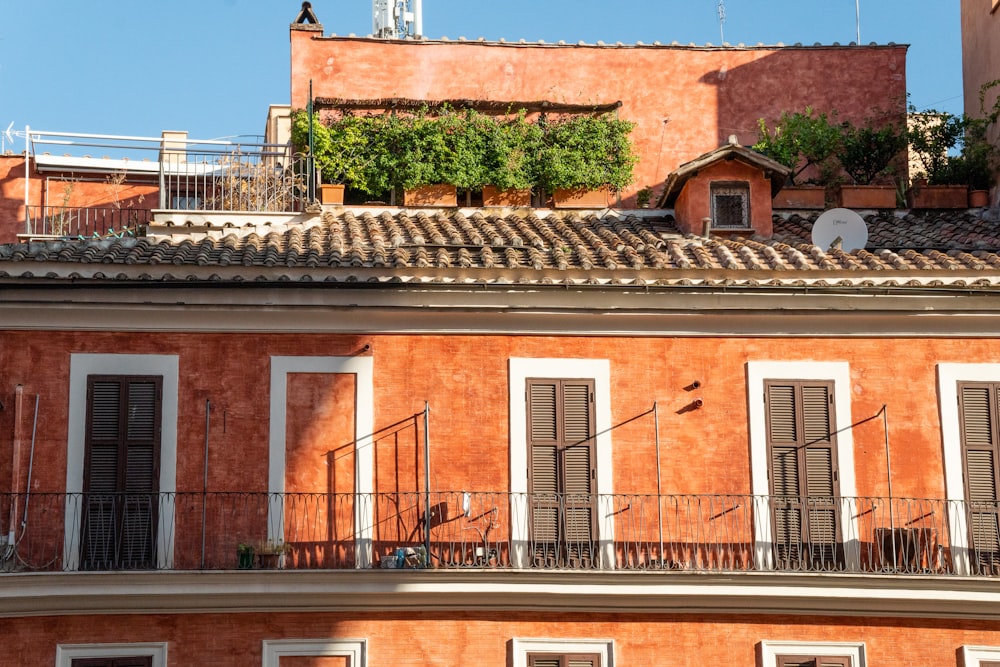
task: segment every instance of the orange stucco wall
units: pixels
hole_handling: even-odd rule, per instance
[[[1000,645],[1000,631],[992,621],[868,618],[725,615],[536,613],[504,610],[491,613],[405,611],[373,613],[310,613],[252,612],[221,614],[139,615],[108,616],[95,623],[93,618],[75,616],[4,619],[6,660],[21,667],[52,667],[57,643],[168,642],[169,665],[213,665],[228,667],[262,664],[262,639],[364,638],[367,642],[367,664],[408,666],[477,664],[489,667],[508,667],[511,639],[549,637],[615,640],[616,664],[676,667],[710,664],[756,665],[755,653],[761,640],[865,642],[865,664],[893,667],[916,665],[956,665],[956,650],[963,645]]]
[[[34,395],[40,395],[36,455],[32,491],[60,492],[64,489],[70,352],[178,354],[180,367],[178,491],[202,490],[206,400],[211,400],[209,491],[267,491],[269,376],[270,355],[346,355],[370,341],[374,360],[375,422],[377,430],[374,453],[377,491],[421,491],[423,487],[422,413],[426,400],[430,405],[432,487],[437,490],[506,491],[509,487],[508,359],[512,357],[609,358],[611,369],[611,414],[614,425],[614,481],[616,493],[653,493],[656,489],[652,404],[658,402],[663,492],[668,493],[750,493],[746,365],[747,360],[842,360],[850,363],[856,469],[859,495],[886,496],[885,446],[881,420],[862,422],[887,404],[891,415],[907,415],[888,424],[895,496],[943,498],[944,488],[935,364],[940,361],[1000,362],[998,347],[989,340],[852,339],[850,347],[834,339],[672,338],[444,336],[198,335],[0,332],[0,399],[8,408],[0,412],[0,491],[10,489],[13,433],[30,434]],[[328,462],[328,453],[344,450],[354,415],[322,416],[330,410],[351,411],[353,383],[333,375],[306,381],[295,377],[293,396],[329,388],[335,397],[307,408],[291,406],[289,432],[303,434],[289,450],[288,473],[299,491],[345,491],[352,465],[347,455]],[[14,391],[20,383],[28,400],[19,425],[15,424]],[[318,413],[326,431],[312,440],[302,425]],[[705,402],[699,410],[683,410],[696,395]],[[683,389],[696,378],[702,385],[695,393]],[[26,447],[20,472],[26,476]]]
[[[629,205],[636,190],[650,184],[658,193],[664,179],[675,167],[723,144],[734,133],[743,145],[756,141],[758,118],[777,119],[783,111],[802,111],[808,106],[821,111],[837,110],[842,119],[861,120],[875,109],[892,110],[902,119],[905,109],[905,46],[783,47],[723,48],[664,46],[546,46],[467,42],[405,42],[357,38],[317,37],[315,32],[291,29],[291,101],[293,108],[305,108],[311,80],[314,97],[373,99],[395,97],[433,100],[450,99],[475,99],[596,104],[622,101],[620,116],[638,123],[632,135],[639,157],[634,185],[625,193]]]

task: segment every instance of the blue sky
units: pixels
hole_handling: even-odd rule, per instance
[[[297,0],[170,0],[159,2],[132,0],[5,0],[0,6],[0,132],[13,122],[15,132],[29,125],[35,130],[147,136],[158,136],[163,129],[188,130],[190,138],[203,139],[262,134],[268,104],[289,102],[289,26],[302,4]],[[716,0],[501,0],[490,3],[464,0],[422,0],[425,36],[545,41],[721,43]],[[962,113],[961,44],[958,0],[860,0],[861,43],[908,43],[907,78],[912,103],[918,107]],[[855,0],[725,0],[726,20],[722,27],[726,43],[847,44],[856,40]],[[371,0],[314,0],[313,7],[327,34],[368,34],[371,30]],[[23,141],[18,139],[10,149],[23,150]],[[656,85],[653,77],[641,85]]]

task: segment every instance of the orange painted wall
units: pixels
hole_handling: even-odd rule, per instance
[[[168,642],[170,665],[217,665],[221,667],[261,665],[263,639],[304,638],[366,638],[369,665],[413,666],[475,664],[487,667],[506,667],[511,638],[546,638],[615,639],[617,664],[674,667],[710,664],[756,665],[755,652],[761,640],[865,642],[866,664],[888,667],[909,667],[913,665],[956,665],[956,650],[963,645],[1000,645],[1000,631],[994,622],[981,621],[868,618],[725,615],[531,613],[505,610],[497,613],[441,612],[316,613],[302,614],[256,612],[190,615],[137,615],[107,616],[97,623],[90,617],[75,616],[4,619],[5,659],[21,667],[51,667],[55,661],[55,648],[58,643]]]
[[[852,339],[850,347],[835,339],[673,338],[445,336],[200,335],[0,332],[0,401],[12,407],[15,385],[22,384],[30,405],[40,395],[40,416],[36,441],[36,460],[47,462],[33,471],[32,490],[58,492],[64,489],[70,352],[180,354],[178,491],[198,491],[202,489],[206,400],[211,400],[209,491],[266,491],[267,483],[269,355],[349,355],[370,341],[375,363],[375,421],[378,432],[375,445],[376,489],[382,491],[423,491],[422,417],[425,401],[429,402],[433,490],[507,490],[509,482],[508,358],[513,357],[609,358],[611,363],[611,408],[614,431],[616,493],[655,492],[653,401],[658,402],[663,483],[665,493],[750,493],[746,368],[747,360],[846,360],[851,366],[853,422],[860,422],[888,405],[894,496],[943,498],[943,478],[935,362],[1000,362],[1000,349],[990,340]],[[883,424],[877,419],[856,426],[854,436],[858,495],[887,495]],[[327,448],[346,439],[346,418],[331,437],[309,446],[305,462],[292,461],[288,470],[309,470],[310,484],[321,484],[326,467],[318,461]],[[0,410],[0,491],[9,489],[15,410]],[[701,410],[682,411],[696,395],[705,401]],[[703,384],[695,393],[682,389],[696,379]],[[346,475],[346,459],[335,468]],[[328,390],[339,392],[336,379]]]
[[[315,32],[291,29],[291,107],[305,108],[311,80],[314,97],[348,98],[482,99],[594,104],[622,101],[620,116],[638,123],[632,137],[640,157],[634,185],[625,193],[628,205],[634,192],[645,185],[655,186],[657,195],[664,180],[673,168],[723,144],[734,133],[743,145],[756,141],[758,118],[777,119],[783,111],[802,111],[808,106],[820,111],[838,110],[840,119],[861,120],[876,109],[893,110],[901,120],[905,111],[905,46],[700,48],[673,46],[547,46],[467,42],[403,42],[361,38],[317,37]]]

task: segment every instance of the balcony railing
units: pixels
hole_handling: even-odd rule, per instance
[[[287,146],[272,146],[264,145],[224,151],[189,151],[162,155],[160,165],[160,207],[164,209],[241,212],[302,212],[309,203],[317,198],[315,180],[310,187],[311,161],[303,155],[289,155]]]
[[[150,210],[137,208],[45,206],[29,205],[27,209],[26,232],[28,236],[86,237],[116,235],[140,235],[150,220]]]
[[[338,494],[189,493],[142,495],[37,494],[0,495],[0,572],[83,570],[229,570],[272,567],[287,569],[367,569],[371,568],[621,570],[724,572],[764,571],[904,575],[1000,576],[1000,548],[997,543],[997,507],[942,500],[869,498],[787,498],[710,495],[632,495],[564,496],[549,494],[438,492],[434,493]]]

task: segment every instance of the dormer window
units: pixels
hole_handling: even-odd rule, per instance
[[[750,229],[750,187],[748,182],[712,182],[711,187],[711,207],[712,227],[719,229]]]

